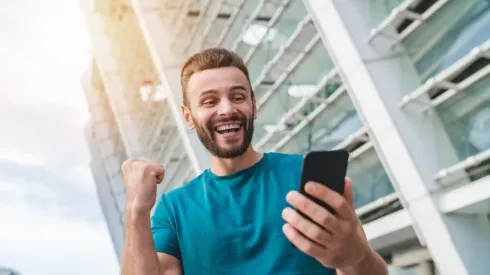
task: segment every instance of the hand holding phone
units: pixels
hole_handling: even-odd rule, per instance
[[[312,181],[319,183],[340,194],[344,194],[344,187],[349,155],[348,151],[344,150],[335,150],[331,151],[314,151],[306,154],[304,158],[301,177],[300,188],[299,192],[309,198],[309,199],[322,206],[331,212],[334,213],[333,209],[324,202],[314,197],[305,191],[305,186],[307,182]]]
[[[351,180],[346,178],[347,167],[349,156],[348,151],[335,151],[312,152],[306,155],[304,159],[299,192],[295,191],[289,192],[286,199],[296,210],[286,207],[282,214],[286,223],[283,227],[284,233],[293,246],[316,259],[325,266],[342,270],[347,266],[357,265],[360,259],[366,255],[373,255],[373,251],[370,246],[362,228],[362,224],[355,211],[353,197],[353,184]],[[373,274],[388,274],[381,258],[367,260],[379,265],[374,270],[373,266]],[[310,191],[312,195],[305,190],[306,184],[311,181],[315,182]],[[330,207],[327,203],[333,204],[334,208]]]

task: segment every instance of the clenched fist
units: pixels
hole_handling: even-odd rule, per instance
[[[126,187],[126,206],[134,212],[149,212],[155,203],[156,199],[157,184],[162,182],[164,175],[164,166],[153,160],[138,158],[139,159],[133,158],[125,161],[121,166],[124,178],[124,182]]]

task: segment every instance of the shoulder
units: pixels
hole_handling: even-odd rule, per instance
[[[201,188],[199,188],[204,176],[204,172],[191,180],[187,183],[181,186],[175,188],[169,191],[164,194],[166,198],[169,202],[172,202],[179,201],[195,194]]]
[[[269,152],[268,154],[267,152],[269,162],[273,165],[277,165],[283,167],[285,166],[289,168],[290,167],[298,167],[298,165],[300,169],[303,162],[303,158],[304,158],[302,154],[291,154],[276,152]]]
[[[162,194],[156,203],[154,211],[152,215],[153,219],[167,219],[170,221],[175,221],[176,218],[179,217],[179,212],[181,212],[189,202],[195,200],[195,198],[200,196],[199,193],[200,191],[199,184],[202,180],[202,174],[190,181],[186,184],[179,187],[173,189]]]

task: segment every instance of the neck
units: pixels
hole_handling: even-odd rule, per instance
[[[213,156],[211,158],[211,170],[215,175],[222,176],[230,174],[250,167],[255,164],[262,158],[263,154],[256,151],[250,146],[249,146],[246,152],[240,156],[235,158],[226,159]]]

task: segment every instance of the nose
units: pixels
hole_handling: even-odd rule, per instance
[[[218,111],[217,114],[221,116],[227,116],[236,113],[236,109],[235,107],[229,99],[223,99],[222,101],[221,99],[218,107]]]

